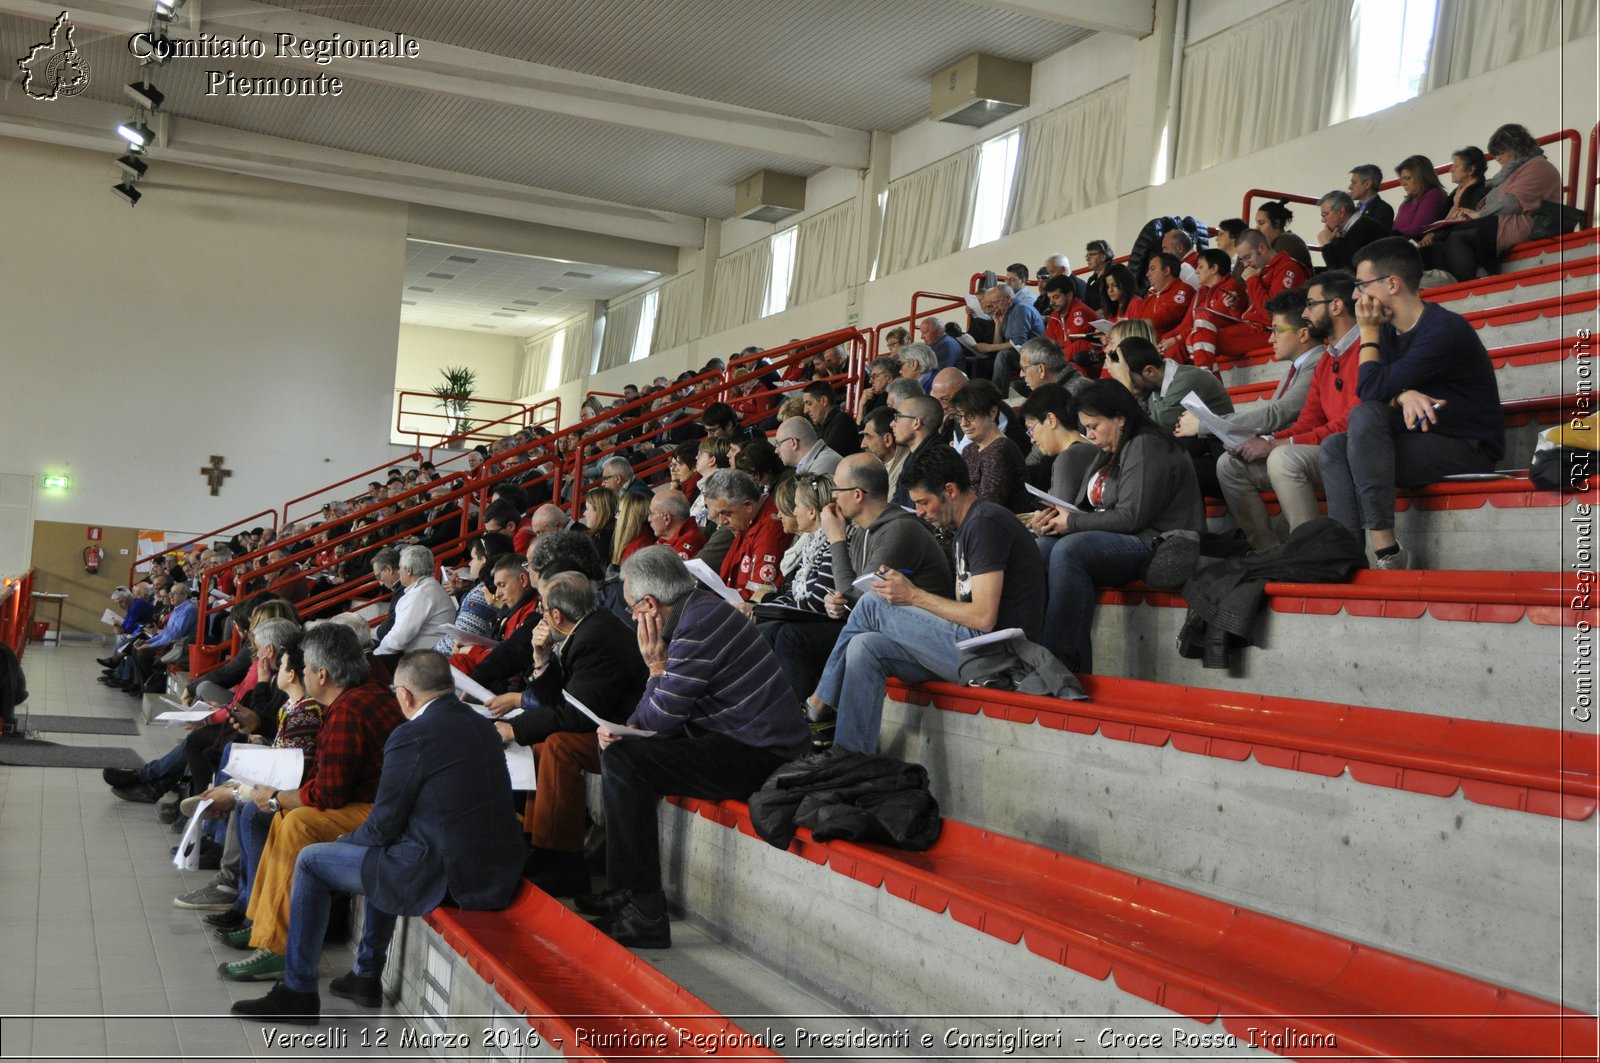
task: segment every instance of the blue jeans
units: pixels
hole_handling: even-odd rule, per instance
[[[1100,531],[1080,531],[1057,537],[1039,537],[1038,545],[1047,574],[1048,590],[1043,644],[1062,657],[1073,672],[1086,673],[1093,671],[1091,636],[1097,585],[1119,585],[1139,578],[1149,561],[1151,550],[1139,537],[1131,534]]]
[[[319,963],[331,906],[331,895],[336,892],[365,895],[360,869],[369,847],[337,842],[310,844],[298,854],[292,880],[285,975],[283,981],[288,989],[298,992],[317,992]],[[367,904],[363,930],[352,970],[357,976],[374,977],[381,975],[397,918]]]
[[[912,683],[936,680],[958,683],[960,658],[954,643],[981,633],[918,608],[890,605],[870,590],[858,600],[829,657],[817,689],[817,697],[837,710],[835,747],[866,753],[877,752],[888,675]]]
[[[173,749],[156,760],[145,763],[137,770],[141,780],[147,783],[170,777],[181,777],[186,769],[185,744],[180,741]]]
[[[241,912],[247,911],[255,875],[275,814],[260,811],[252,801],[237,805],[233,815],[240,842],[239,892],[234,906]]]

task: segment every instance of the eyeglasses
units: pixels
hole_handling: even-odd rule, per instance
[[[1300,326],[1273,325],[1270,330],[1274,334],[1280,335],[1294,333],[1300,331]]]
[[[905,419],[909,419],[913,420],[917,419],[916,415],[904,412],[897,411],[892,414],[891,420]]]
[[[1359,280],[1354,283],[1353,290],[1356,295],[1361,295],[1366,287],[1374,283],[1388,279],[1394,276],[1392,273],[1387,275],[1383,275],[1366,280]]]
[[[1308,308],[1315,306],[1329,305],[1337,299],[1331,299],[1309,300],[1304,304]]]
[[[782,446],[788,443],[796,442],[798,437],[785,437],[776,439],[773,442],[774,449]]]

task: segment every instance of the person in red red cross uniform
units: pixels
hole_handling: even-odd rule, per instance
[[[1306,284],[1310,276],[1309,267],[1285,253],[1274,251],[1263,236],[1255,230],[1248,230],[1239,238],[1237,248],[1238,260],[1245,268],[1241,274],[1250,300],[1250,307],[1243,317],[1264,330],[1270,328],[1272,323],[1265,304],[1277,294]]]
[[[1158,344],[1172,337],[1182,341],[1182,329],[1194,297],[1194,290],[1179,278],[1180,260],[1166,251],[1152,255],[1146,273],[1151,292],[1145,297],[1139,316],[1151,321],[1157,334]]]
[[[1180,336],[1164,342],[1161,346],[1164,356],[1211,370],[1219,359],[1237,358],[1264,342],[1260,330],[1243,320],[1249,301],[1243,284],[1231,275],[1231,260],[1225,251],[1209,249],[1200,253],[1197,273],[1201,283]]]
[[[723,560],[719,573],[723,583],[735,591],[746,601],[756,601],[773,592],[781,581],[779,562],[792,537],[784,531],[775,503],[747,473],[733,469],[719,469],[703,482],[702,492],[706,500],[708,519],[733,533],[734,538]]]
[[[1046,335],[1060,346],[1065,356],[1074,363],[1090,378],[1099,376],[1103,356],[1100,346],[1093,340],[1097,333],[1092,323],[1099,316],[1084,300],[1077,298],[1073,278],[1065,273],[1049,278],[1044,287],[1051,310],[1046,320]]]

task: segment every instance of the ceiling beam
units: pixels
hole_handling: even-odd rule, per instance
[[[160,189],[160,164],[172,162],[283,182],[512,219],[678,247],[699,247],[703,234],[703,219],[466,175],[241,131],[176,117],[170,123],[168,144],[150,154],[151,174],[143,183],[147,189]],[[0,97],[0,135],[103,152],[109,160],[123,149],[112,130],[127,114],[126,106],[79,97],[60,100],[42,109],[16,93]]]
[[[812,164],[864,169],[868,160],[868,132],[790,117],[420,39],[417,59],[386,60],[336,59],[329,65],[309,68],[353,79],[480,100],[755,150]],[[308,69],[308,60],[276,57],[276,33],[292,33],[302,39],[326,39],[337,33],[348,39],[385,39],[392,35],[381,30],[244,0],[205,0],[203,30],[217,36],[262,41],[268,61]],[[119,34],[138,32],[148,19],[149,0],[84,0],[71,8],[72,21],[81,27]],[[58,0],[0,0],[0,11],[49,22],[60,12]],[[174,38],[188,35],[181,24],[172,31]]]
[[[1141,38],[1153,32],[1155,0],[963,0],[971,5],[1020,14],[1106,33]]]

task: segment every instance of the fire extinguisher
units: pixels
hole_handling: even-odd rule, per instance
[[[83,562],[86,572],[92,574],[97,573],[104,556],[104,552],[100,547],[91,545],[83,550]]]

